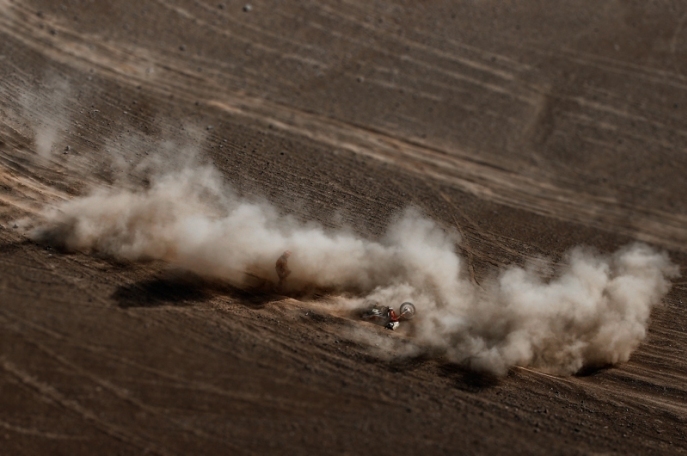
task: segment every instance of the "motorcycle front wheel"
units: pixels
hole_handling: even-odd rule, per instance
[[[406,320],[412,319],[415,315],[416,311],[415,307],[412,303],[408,302],[404,302],[400,307],[399,312],[400,310],[400,318]]]

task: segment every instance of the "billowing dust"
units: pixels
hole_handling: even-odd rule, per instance
[[[512,366],[531,366],[559,374],[572,374],[586,366],[625,362],[645,337],[652,307],[659,303],[670,287],[669,279],[679,274],[666,254],[641,244],[633,244],[607,256],[582,247],[570,250],[558,267],[540,262],[527,267],[507,267],[479,286],[469,280],[464,259],[457,252],[458,234],[435,223],[412,208],[398,215],[379,240],[366,239],[348,231],[330,231],[315,223],[303,223],[268,204],[248,201],[238,197],[212,165],[188,158],[183,164],[170,165],[170,160],[151,159],[135,165],[146,172],[145,184],[136,184],[129,180],[92,189],[89,194],[47,207],[38,218],[23,221],[33,239],[72,251],[95,252],[133,261],[148,259],[162,260],[201,275],[221,279],[240,286],[259,277],[266,286],[277,286],[280,282],[274,262],[288,249],[288,276],[279,287],[285,294],[320,288],[338,294],[341,305],[353,308],[367,302],[394,304],[413,301],[418,310],[412,343],[413,351],[431,350],[472,368],[502,375]],[[356,338],[379,344],[380,338],[372,331],[362,337],[359,330]],[[408,345],[386,344],[385,351],[408,350]]]
[[[32,239],[68,250],[104,254],[133,261],[151,259],[162,260],[203,276],[220,279],[238,286],[261,284],[286,294],[323,289],[337,296],[335,307],[352,309],[373,302],[389,306],[412,300],[417,309],[411,340],[387,339],[363,324],[349,334],[372,347],[382,347],[386,356],[431,351],[476,370],[502,375],[512,366],[531,366],[557,374],[572,374],[584,367],[626,362],[646,335],[651,310],[671,288],[669,279],[680,274],[667,255],[642,244],[629,245],[612,254],[601,254],[585,247],[571,249],[556,266],[544,259],[525,267],[512,266],[502,269],[478,286],[467,277],[465,260],[456,251],[461,239],[456,231],[437,224],[412,207],[397,215],[380,239],[365,239],[349,230],[327,230],[317,223],[300,221],[268,204],[239,198],[216,168],[197,157],[198,134],[188,147],[160,144],[155,153],[140,148],[151,143],[150,139],[133,137],[123,145],[109,147],[113,183],[95,185],[85,196],[51,203],[36,217],[16,222],[28,230]],[[36,131],[37,160],[52,160],[56,149],[53,143],[65,124],[49,120],[62,115],[42,115],[37,102],[46,96],[23,99],[22,105]],[[84,156],[70,158],[81,182],[99,182],[84,174]],[[62,109],[64,89],[58,79],[47,87],[60,96],[48,104]],[[274,263],[287,251],[291,252],[281,270],[281,280]]]

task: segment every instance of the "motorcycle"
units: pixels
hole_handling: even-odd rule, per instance
[[[380,325],[392,330],[396,329],[399,325],[399,321],[405,321],[410,320],[415,317],[416,309],[412,303],[408,302],[405,302],[400,305],[398,316],[398,321],[391,321],[389,309],[389,306],[373,305],[363,311],[361,317],[363,320],[372,322]]]

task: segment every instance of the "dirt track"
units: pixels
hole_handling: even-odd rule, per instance
[[[503,380],[480,377],[439,358],[379,360],[341,335],[359,322],[327,313],[324,303],[253,295],[224,286],[200,285],[161,264],[127,264],[81,254],[63,254],[33,243],[11,222],[56,200],[82,193],[91,182],[108,182],[105,151],[111,143],[125,148],[133,133],[151,148],[158,139],[183,140],[190,125],[204,130],[203,151],[242,195],[265,197],[284,211],[331,226],[347,224],[366,237],[378,237],[393,214],[411,204],[463,235],[463,248],[476,281],[497,267],[539,255],[558,256],[569,247],[584,243],[608,252],[636,238],[669,250],[674,261],[687,273],[687,131],[684,120],[687,109],[687,8],[677,5],[619,1],[508,2],[412,2],[408,5],[353,0],[316,2],[255,2],[247,13],[242,2],[193,0],[92,2],[86,0],[0,1],[0,454],[421,454],[687,454],[687,286],[679,279],[652,319],[647,340],[626,364],[565,379],[517,367]],[[53,118],[59,152],[49,160],[36,160],[35,124]],[[50,81],[69,81],[68,99],[57,103]]]

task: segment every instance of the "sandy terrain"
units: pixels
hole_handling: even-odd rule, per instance
[[[687,282],[674,278],[672,290],[653,311],[647,338],[626,364],[559,377],[533,368],[512,367],[504,378],[480,374],[438,355],[381,358],[345,335],[364,324],[328,306],[333,297],[322,294],[288,297],[192,277],[160,261],[126,261],[96,254],[61,251],[33,241],[17,220],[116,180],[108,150],[120,147],[139,157],[163,141],[187,143],[191,137],[242,198],[262,198],[299,220],[314,220],[328,228],[347,226],[363,238],[378,238],[395,214],[412,204],[443,226],[459,230],[471,280],[479,284],[501,267],[545,255],[557,261],[568,248],[585,244],[607,253],[636,239],[668,251],[672,260],[687,274],[687,58],[687,6],[676,2],[590,1],[373,2],[357,0],[309,2],[208,0],[0,0],[0,454],[47,454],[687,454]],[[383,338],[404,337],[372,327]]]

